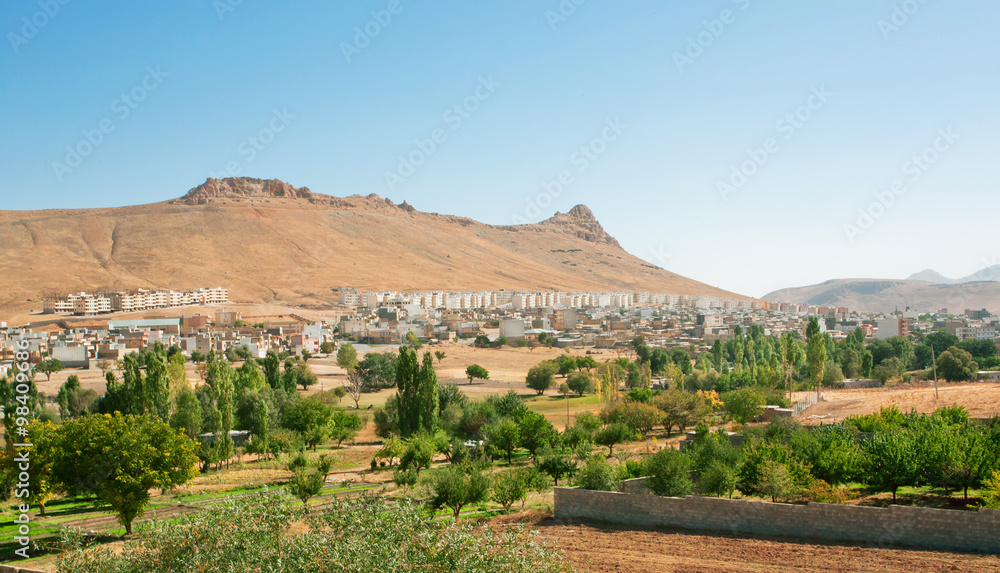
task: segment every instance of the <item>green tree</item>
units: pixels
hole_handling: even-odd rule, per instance
[[[61,371],[65,368],[63,364],[60,360],[51,358],[40,361],[36,366],[35,369],[46,376],[47,381],[51,381],[51,375]]]
[[[296,471],[286,487],[290,494],[301,501],[305,507],[309,499],[319,494],[325,482],[323,475],[317,471],[307,473],[304,471]]]
[[[975,380],[977,376],[979,367],[977,363],[973,360],[971,353],[961,349],[956,346],[952,346],[946,351],[941,353],[937,359],[937,370],[940,375],[950,382],[957,381]]]
[[[591,456],[585,462],[583,466],[577,471],[576,478],[576,485],[582,489],[601,491],[621,491],[621,482],[618,478],[615,469],[608,464],[606,459],[600,456]]]
[[[329,423],[327,432],[329,437],[337,442],[338,449],[344,441],[352,440],[363,427],[363,423],[361,419],[357,414],[340,411],[335,411]]]
[[[280,361],[278,355],[273,351],[267,351],[265,358],[260,361],[267,384],[273,389],[278,389],[281,385]],[[192,359],[194,359],[194,355],[192,352]]]
[[[825,337],[821,334],[818,320],[814,315],[810,319],[806,329],[807,345],[807,358],[809,365],[810,378],[814,387],[818,389],[822,381],[823,377],[827,354],[827,350],[825,341]]]
[[[595,384],[590,373],[581,371],[570,375],[566,383],[568,389],[577,393],[580,397],[582,395],[595,392]]]
[[[870,439],[864,442],[862,448],[865,454],[865,482],[879,491],[891,491],[895,503],[898,487],[912,485],[917,478],[918,460],[912,435],[904,430],[878,432]]]
[[[90,389],[82,389],[77,375],[70,375],[64,384],[60,387],[57,397],[61,419],[71,418],[97,412],[99,397],[95,391]]]
[[[693,491],[693,483],[690,478],[688,472],[691,468],[691,460],[683,453],[678,450],[670,449],[663,449],[645,459],[645,472],[649,477],[645,484],[655,494],[660,496],[679,497],[690,495]]]
[[[454,518],[458,522],[462,508],[470,504],[477,503],[485,500],[489,494],[490,482],[488,478],[470,466],[456,468],[446,468],[441,470],[435,475],[430,484],[432,495],[430,503],[433,508],[449,507],[453,512]]]
[[[510,470],[493,475],[491,496],[491,500],[503,507],[505,513],[509,513],[511,506],[516,502],[526,500],[528,493],[528,484],[524,478],[523,472],[519,470]]]
[[[288,404],[281,410],[281,426],[298,434],[305,440],[306,444],[314,450],[327,436],[327,425],[333,415],[333,409],[328,405],[311,398],[304,398]]]
[[[468,366],[465,372],[466,376],[469,380],[469,384],[471,385],[474,379],[478,379],[489,380],[489,372],[481,366],[477,364],[473,364]]]
[[[519,445],[527,450],[534,459],[538,450],[544,446],[553,444],[558,435],[554,427],[542,414],[529,410],[522,415],[516,422],[518,426],[519,434]]]
[[[433,461],[433,458],[436,451],[435,445],[428,435],[417,435],[410,439],[407,443],[405,448],[400,456],[400,470],[405,471],[411,469],[415,470],[418,476],[421,470],[429,467]]]
[[[196,440],[201,432],[202,426],[202,407],[194,391],[189,388],[181,392],[176,399],[176,406],[170,422],[171,427],[182,431],[191,439]]]
[[[303,391],[318,383],[318,377],[310,368],[304,360],[300,362],[296,362],[294,369],[295,373],[296,386],[302,386]]]
[[[633,432],[628,426],[623,423],[618,422],[609,424],[595,433],[593,440],[595,444],[609,448],[609,456],[613,454],[613,447],[628,440],[633,437]]]
[[[508,465],[512,463],[512,457],[520,442],[520,429],[517,423],[509,419],[505,419],[495,423],[488,424],[482,428],[482,432],[489,447],[494,451],[502,455],[506,458]]]
[[[356,350],[352,344],[348,343],[342,343],[337,353],[337,364],[346,371],[354,370],[358,363],[358,355]]]
[[[726,412],[729,417],[739,423],[744,424],[760,414],[764,405],[766,405],[766,399],[762,392],[756,389],[747,387],[723,394],[721,398],[724,403]]]
[[[65,421],[58,430],[52,463],[53,476],[72,495],[89,494],[96,495],[99,501],[110,506],[130,536],[134,518],[141,516],[150,498],[149,491],[154,488],[167,489],[183,484],[196,475],[195,462],[195,442],[180,432],[149,416],[125,416],[117,413],[113,415],[96,415]]]
[[[439,364],[446,357],[446,353],[445,352],[440,350],[436,350],[435,352],[434,350],[434,355],[437,360]]]
[[[572,475],[577,467],[564,452],[549,448],[545,448],[541,451],[537,461],[538,469],[542,472],[552,477],[556,486],[562,477]]]
[[[556,372],[556,367],[549,363],[545,362],[532,367],[529,371],[526,377],[526,386],[536,391],[539,396],[547,390],[553,387],[555,383],[554,377]]]

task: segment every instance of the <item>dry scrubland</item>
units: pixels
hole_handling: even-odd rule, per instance
[[[822,390],[824,400],[804,410],[799,419],[805,424],[831,423],[843,421],[846,417],[877,412],[882,408],[895,407],[904,413],[914,409],[919,413],[930,413],[941,407],[957,404],[965,407],[973,418],[988,418],[1000,414],[1000,384],[990,383],[972,383],[949,384],[941,383],[938,388],[939,398],[935,397],[934,385],[896,385],[879,388],[847,390]],[[795,393],[797,398],[814,393]]]

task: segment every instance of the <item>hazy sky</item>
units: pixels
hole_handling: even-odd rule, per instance
[[[996,174],[1000,127],[1000,4],[984,0],[662,1],[557,0],[530,2],[331,1],[264,2],[257,0],[92,3],[70,0],[4,1],[0,26],[7,40],[0,48],[0,210],[115,206],[171,200],[212,176],[238,175],[281,179],[331,196],[375,193],[426,211],[464,215],[497,225],[534,221],[585,203],[629,252],[680,274],[748,295],[844,277],[903,277],[928,267],[957,278],[998,262]]]

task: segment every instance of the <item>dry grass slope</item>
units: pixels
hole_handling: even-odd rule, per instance
[[[240,178],[208,181],[182,198],[168,202],[122,208],[20,212],[0,211],[0,272],[9,279],[0,294],[0,310],[9,313],[40,307],[43,295],[106,289],[228,287],[233,301],[324,305],[336,300],[330,288],[342,285],[376,289],[628,289],[721,296],[737,296],[650,265],[624,251],[583,205],[535,225],[490,226],[466,218],[420,212],[405,203],[397,205],[376,195],[337,198],[318,194],[274,180]]]

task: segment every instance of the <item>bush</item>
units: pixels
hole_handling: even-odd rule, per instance
[[[845,504],[850,498],[845,488],[833,486],[822,480],[815,480],[809,487],[805,495],[809,500],[817,503],[840,504]]]
[[[683,453],[678,450],[664,449],[645,459],[645,473],[650,476],[646,482],[648,488],[656,495],[672,497],[681,497],[691,494],[693,490],[693,484],[688,474],[691,464],[690,459]]]
[[[578,470],[576,477],[576,485],[582,489],[602,491],[621,491],[621,483],[618,479],[614,468],[607,463],[605,458],[598,456],[592,456],[585,463],[583,467]]]
[[[732,499],[733,493],[737,486],[738,480],[735,468],[720,461],[716,460],[709,463],[705,470],[701,472],[701,487],[703,492],[708,495],[717,496],[727,496]]]
[[[418,480],[418,475],[416,471],[412,470],[407,470],[403,471],[397,470],[393,474],[393,482],[398,486],[408,488],[414,486]]]
[[[287,467],[288,471],[295,472],[301,471],[306,469],[309,465],[309,461],[307,457],[303,453],[299,453],[299,454],[295,456],[288,461]]]
[[[572,567],[557,553],[516,529],[498,531],[490,528],[436,527],[419,506],[406,502],[390,505],[382,498],[367,496],[357,499],[334,499],[328,508],[306,520],[307,529],[291,523],[299,519],[287,498],[271,494],[238,497],[170,522],[156,522],[125,543],[72,549],[60,558],[58,568],[62,573],[87,573],[113,571],[120,573],[189,573],[193,571],[295,571],[299,573],[324,573],[330,571],[378,571],[382,573],[408,573],[414,571],[447,571],[455,573],[503,572],[508,573],[556,573],[573,571]]]

